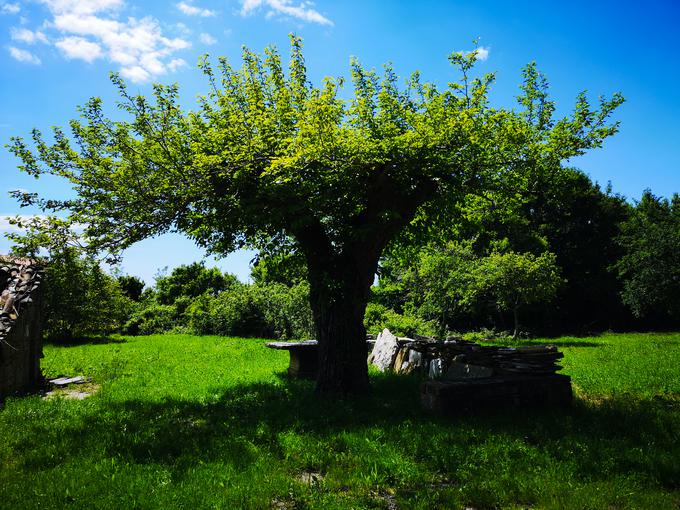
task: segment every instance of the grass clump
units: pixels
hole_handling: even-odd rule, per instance
[[[577,397],[572,409],[547,411],[511,411],[446,419],[431,416],[420,410],[417,378],[372,374],[373,394],[362,399],[339,401],[315,395],[311,382],[287,380],[287,353],[265,349],[263,340],[175,335],[140,337],[66,347],[46,346],[43,365],[46,375],[87,375],[100,391],[83,401],[35,396],[8,400],[0,413],[0,483],[2,508],[465,508],[677,508],[680,503],[680,446],[676,438],[680,425],[680,334],[644,334],[552,339],[565,353],[565,372],[572,376]]]

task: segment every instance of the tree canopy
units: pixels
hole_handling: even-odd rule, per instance
[[[618,240],[624,254],[615,266],[623,283],[622,297],[624,302],[632,311],[636,317],[650,316],[658,319],[665,315],[676,316],[680,310],[680,196],[674,194],[671,200],[656,197],[648,189],[643,194],[629,218],[622,225],[622,231]]]
[[[33,131],[33,148],[21,138],[13,138],[9,149],[22,160],[21,169],[36,177],[46,173],[68,179],[77,196],[67,200],[47,200],[26,192],[14,193],[23,204],[37,204],[50,213],[67,213],[69,220],[34,221],[39,230],[53,232],[40,242],[68,237],[68,223],[84,225],[83,242],[88,250],[116,254],[139,240],[169,231],[180,231],[213,253],[223,254],[247,245],[271,254],[291,245],[306,257],[311,300],[320,348],[319,391],[352,393],[368,390],[365,335],[362,319],[379,258],[388,243],[409,224],[410,236],[426,231],[432,225],[457,222],[452,207],[465,196],[476,193],[484,200],[485,190],[503,190],[508,199],[534,187],[538,175],[560,170],[562,162],[598,146],[619,127],[609,116],[624,100],[618,93],[593,107],[582,92],[571,115],[556,120],[554,103],[549,99],[547,82],[532,63],[525,68],[517,108],[494,108],[487,97],[495,75],[474,76],[476,51],[448,56],[459,76],[443,88],[422,80],[417,71],[403,84],[389,63],[380,75],[351,59],[352,97],[342,98],[343,78],[326,78],[320,87],[308,82],[300,38],[291,36],[291,59],[286,71],[276,48],[266,48],[262,56],[244,48],[242,68],[236,69],[223,57],[215,68],[205,57],[199,64],[209,83],[209,93],[199,98],[199,109],[185,112],[180,106],[178,85],[154,85],[152,98],[130,94],[122,78],[111,75],[122,99],[118,105],[128,120],[108,119],[101,99],[93,98],[80,109],[81,119],[70,121],[71,134],[54,127],[52,144],[37,130]]]

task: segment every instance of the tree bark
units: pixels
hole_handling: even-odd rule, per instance
[[[366,331],[363,323],[365,311],[378,262],[378,254],[364,252],[364,256],[342,255],[313,260],[308,259],[310,290],[310,302],[313,314],[317,339],[319,343],[319,369],[316,388],[317,392],[344,395],[366,394],[370,391],[367,363]]]
[[[366,332],[363,321],[367,300],[368,289],[352,289],[343,282],[337,290],[323,281],[317,282],[312,281],[310,296],[319,348],[319,369],[316,388],[317,392],[347,395],[368,393],[370,389],[367,365],[367,355]]]

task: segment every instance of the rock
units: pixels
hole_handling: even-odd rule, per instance
[[[394,372],[398,374],[410,372],[409,367],[409,363],[408,358],[410,349],[406,347],[399,348],[399,350],[395,359],[393,368]]]
[[[395,360],[394,367],[395,372],[401,374],[409,374],[415,371],[423,368],[424,363],[424,359],[421,353],[411,349],[408,347],[402,347],[399,351]]]
[[[310,485],[317,485],[324,480],[324,476],[322,473],[313,471],[307,471],[302,473],[297,477],[298,481],[302,482],[303,484]]]
[[[454,359],[448,368],[444,377],[445,380],[454,380],[473,379],[491,377],[494,372],[492,368],[479,365],[470,364],[458,361]]]
[[[424,361],[422,353],[409,349],[409,356],[408,361],[410,366],[413,370],[422,368],[424,364]]]
[[[384,329],[378,336],[374,347],[368,359],[369,363],[374,365],[381,371],[392,370],[399,350],[399,346],[397,341],[397,337],[391,333],[388,329]]]
[[[67,377],[62,377],[54,379],[49,380],[50,383],[56,386],[66,386],[70,384],[81,384],[87,382],[86,378],[82,376],[77,376],[69,378]]]
[[[444,368],[444,361],[442,358],[432,359],[429,365],[429,379],[436,379],[440,378],[443,374]]]

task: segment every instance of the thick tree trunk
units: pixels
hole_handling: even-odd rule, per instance
[[[437,189],[438,183],[427,179],[403,193],[402,184],[391,179],[385,172],[377,173],[374,185],[366,194],[365,209],[351,220],[352,228],[341,242],[332,240],[322,222],[310,210],[306,223],[292,231],[307,261],[311,303],[319,349],[319,368],[316,392],[346,395],[366,394],[371,390],[368,377],[366,333],[363,323],[365,311],[381,253],[390,239],[413,218],[417,209]]]
[[[368,375],[366,333],[363,322],[367,299],[368,289],[358,289],[347,286],[345,281],[334,290],[324,283],[330,282],[319,282],[318,286],[312,283],[311,297],[317,337],[319,344],[319,369],[316,388],[318,392],[346,395],[367,393],[370,389]]]
[[[365,254],[363,257],[343,256],[337,258],[317,260],[309,265],[310,299],[319,347],[319,370],[316,388],[318,392],[346,395],[364,394],[370,391],[367,363],[366,331],[363,322],[365,311],[377,265],[378,255]]]

